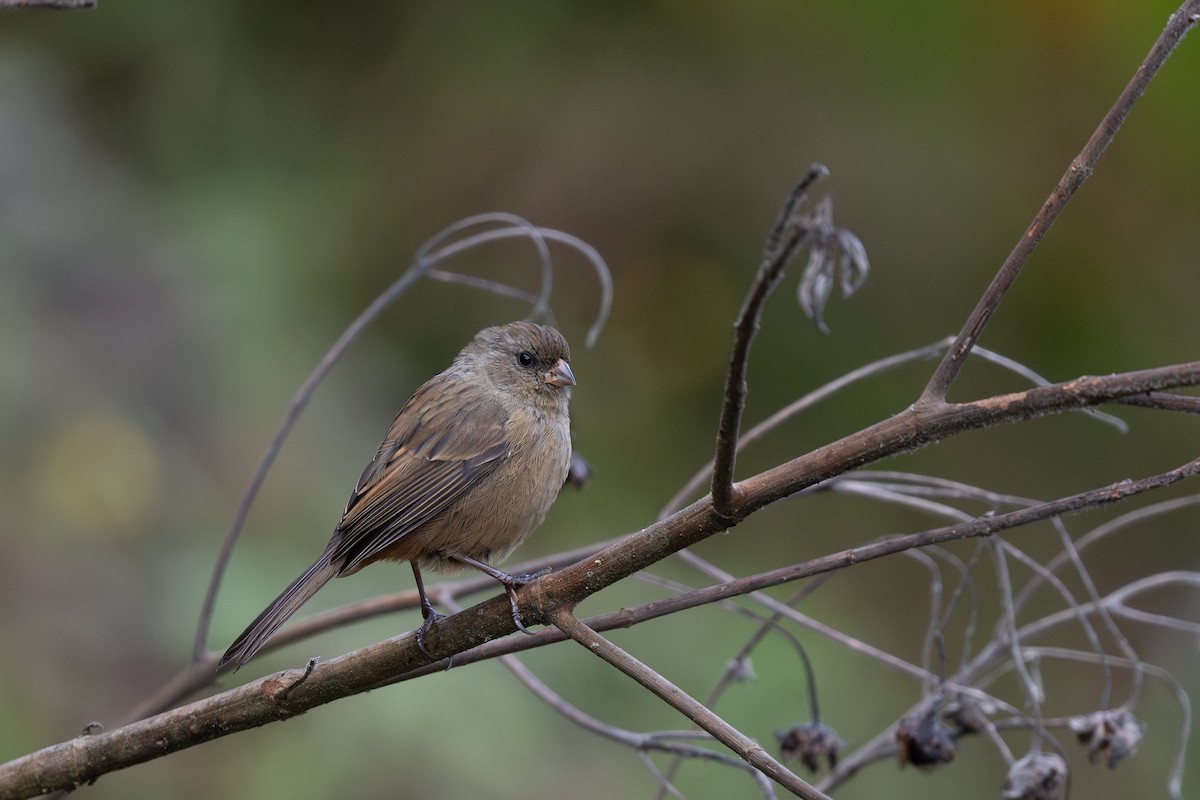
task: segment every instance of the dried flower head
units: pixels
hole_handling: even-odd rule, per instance
[[[1023,757],[1012,764],[1001,794],[1005,800],[1059,800],[1063,797],[1068,778],[1068,769],[1065,761],[1057,754],[1038,752]]]
[[[947,703],[942,715],[943,719],[963,733],[973,733],[985,729],[989,723],[989,717],[996,712],[997,708],[994,703],[963,695],[959,695],[954,701]]]
[[[742,655],[730,661],[727,665],[726,669],[731,680],[735,682],[752,682],[758,679],[754,669],[753,663],[748,656]]]
[[[578,489],[582,489],[591,479],[593,472],[591,465],[576,452],[572,452],[570,463],[565,485],[570,485]]]
[[[797,724],[786,731],[775,734],[780,744],[780,753],[783,760],[799,760],[814,773],[818,770],[822,759],[828,762],[830,769],[837,767],[838,751],[843,743],[832,729],[820,723]]]
[[[956,754],[952,731],[938,720],[935,712],[931,711],[912,715],[901,720],[894,735],[899,748],[900,765],[911,764],[926,771],[940,764],[952,761]]]
[[[798,300],[804,312],[823,333],[830,333],[823,319],[824,309],[832,293],[836,273],[843,297],[850,297],[865,281],[869,271],[869,263],[865,249],[860,240],[849,230],[833,226],[832,205],[830,198],[826,197],[817,202],[807,216],[809,243],[809,258],[798,287]]]
[[[1069,724],[1081,743],[1087,744],[1089,760],[1094,763],[1106,757],[1109,768],[1114,768],[1121,759],[1135,751],[1144,733],[1140,722],[1125,709],[1093,712],[1089,715],[1073,718]]]

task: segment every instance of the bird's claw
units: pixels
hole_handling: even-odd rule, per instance
[[[513,587],[520,587],[548,574],[553,570],[549,567],[547,567],[532,573],[524,573],[508,576],[511,581]]]
[[[433,625],[437,621],[446,617],[430,608],[425,608],[423,611],[423,621],[420,627],[415,631],[415,639],[418,648],[423,655],[430,660],[435,660],[425,646],[424,639],[426,633]]]
[[[512,618],[515,626],[520,632],[531,636],[536,634],[524,625],[515,594],[516,589],[550,573],[551,567],[546,567],[536,572],[516,574],[516,575],[501,573],[496,577],[504,587],[509,598]]]
[[[536,635],[524,625],[518,604],[516,598],[514,586],[505,584],[505,587],[510,603],[511,614],[515,627],[521,632],[529,636]],[[530,576],[520,576],[524,578]]]

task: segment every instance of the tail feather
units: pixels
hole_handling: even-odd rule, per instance
[[[338,568],[330,562],[329,554],[325,553],[296,579],[240,634],[223,655],[218,665],[220,669],[233,662],[236,669],[244,665],[289,618],[326,583],[338,574]]]

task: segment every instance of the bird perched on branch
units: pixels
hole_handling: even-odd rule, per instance
[[[352,574],[376,560],[410,561],[421,601],[423,621],[416,638],[423,652],[425,631],[439,618],[425,592],[420,567],[454,571],[468,565],[497,579],[508,592],[515,624],[524,631],[513,590],[537,576],[506,574],[487,563],[505,559],[542,522],[567,477],[571,456],[568,404],[574,382],[567,341],[555,328],[526,322],[517,322],[481,330],[445,370],[420,387],[400,411],[357,484],[324,552],[249,625],[224,654],[218,667],[245,664],[295,611],[332,578]]]

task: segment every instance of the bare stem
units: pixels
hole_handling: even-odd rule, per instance
[[[718,514],[728,514],[732,503],[734,471],[740,426],[747,393],[747,373],[750,348],[759,328],[762,311],[766,301],[781,279],[784,269],[808,233],[801,221],[798,212],[807,190],[815,181],[829,173],[823,165],[814,164],[793,189],[783,207],[767,240],[763,260],[734,325],[734,338],[725,388],[723,406],[718,428],[712,485],[713,504]]]
[[[687,717],[754,767],[767,775],[796,796],[814,800],[830,799],[787,769],[756,742],[735,729],[706,707],[629,654],[578,620],[568,607],[560,607],[552,617],[553,624],[569,637],[633,679]]]
[[[944,401],[951,386],[991,317],[1048,230],[1054,223],[1065,206],[1088,177],[1147,86],[1183,38],[1200,18],[1200,0],[1188,0],[1170,17],[1167,25],[1125,88],[1061,178],[1011,252],[972,312],[955,341],[939,364],[922,394],[920,403],[934,403]]]

